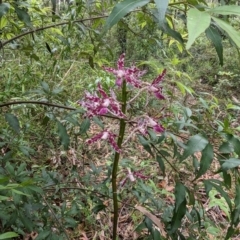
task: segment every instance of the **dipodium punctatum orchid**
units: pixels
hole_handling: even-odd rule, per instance
[[[96,93],[92,94],[88,92],[85,92],[85,96],[84,99],[78,102],[82,107],[86,109],[86,116],[90,118],[94,116],[99,116],[104,115],[108,113],[118,118],[126,118],[126,117],[122,112],[120,103],[117,101],[115,93],[112,90],[109,97],[106,92],[103,89],[100,83],[98,83],[98,87],[97,90],[99,94]]]
[[[153,92],[155,96],[159,99],[165,99],[162,93],[162,86],[159,85],[163,80],[166,74],[166,69],[164,69],[162,73],[156,78],[154,79],[152,83],[149,87],[149,89],[148,87],[149,92]]]
[[[115,141],[115,139],[113,139],[117,136],[116,135],[106,130],[103,131],[91,138],[86,141],[89,144],[91,144],[98,141],[99,140],[107,140],[109,143],[113,148],[116,152],[120,153],[121,150],[120,149]]]
[[[108,72],[112,73],[117,77],[116,80],[116,85],[121,87],[124,80],[129,84],[137,88],[141,88],[142,84],[142,82],[139,78],[145,74],[146,73],[145,69],[144,71],[142,71],[135,66],[131,66],[130,68],[125,68],[124,65],[125,58],[125,54],[123,53],[120,57],[117,63],[117,69],[116,69],[109,67],[104,67],[102,68]]]
[[[157,121],[156,121],[152,118],[148,116],[145,116],[139,119],[138,120],[138,125],[135,130],[136,132],[136,130],[141,133],[141,134],[146,135],[148,131],[147,132],[148,127],[152,128],[156,133],[161,133],[165,131],[163,130],[165,130],[163,126],[157,123]]]

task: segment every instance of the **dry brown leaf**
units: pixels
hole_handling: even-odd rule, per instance
[[[163,237],[167,237],[165,236],[167,235],[164,229],[164,226],[163,225],[157,217],[150,212],[145,208],[141,206],[135,206],[135,209],[139,210],[142,213],[150,219],[151,219],[154,224],[159,228],[160,232]]]

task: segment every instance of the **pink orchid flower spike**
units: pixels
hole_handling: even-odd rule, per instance
[[[113,148],[116,152],[120,153],[121,151],[121,149],[120,149],[115,141],[115,139],[116,135],[106,130],[104,130],[86,141],[89,144],[91,144],[100,140],[107,140],[109,143]]]
[[[142,82],[140,79],[140,77],[144,75],[146,72],[147,71],[142,71],[135,66],[134,65],[128,68],[125,68],[124,66],[125,58],[125,54],[123,53],[118,60],[117,65],[117,69],[116,69],[109,67],[104,67],[102,68],[108,72],[113,73],[116,77],[116,84],[117,86],[121,86],[124,80],[129,84],[137,88],[141,88],[142,84]]]
[[[156,78],[154,79],[152,83],[149,87],[149,89],[148,87],[149,92],[155,93],[154,94],[157,98],[162,100],[165,99],[165,98],[162,93],[162,86],[160,85],[164,78],[166,74],[166,69],[164,69],[162,73]]]

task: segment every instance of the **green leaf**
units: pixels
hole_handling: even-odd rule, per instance
[[[226,5],[222,6],[219,6],[209,10],[206,12],[212,13],[224,15],[236,15],[240,16],[240,6],[232,5]]]
[[[164,162],[160,156],[158,154],[156,158],[156,159],[159,164],[159,166],[162,172],[163,172],[163,176],[165,176],[165,166]]]
[[[185,200],[186,196],[186,189],[184,185],[182,183],[178,182],[177,182],[175,188],[175,210],[176,212],[179,208],[182,202]]]
[[[50,89],[48,83],[47,83],[44,81],[42,81],[41,84],[43,91],[48,94],[50,93]]]
[[[171,222],[172,222],[170,232],[170,234],[174,233],[181,225],[181,221],[184,216],[185,216],[186,210],[187,209],[186,206],[187,203],[185,198],[183,202],[182,200],[182,202],[179,206],[178,210],[174,212]]]
[[[20,21],[24,22],[26,25],[26,26],[31,27],[33,27],[31,21],[29,14],[24,10],[19,8],[16,6],[14,6],[15,10]]]
[[[196,178],[198,178],[205,173],[206,173],[206,172],[209,168],[213,160],[214,155],[213,150],[212,144],[208,143],[202,152],[202,156],[200,162],[200,168],[197,174]]]
[[[21,132],[20,131],[20,126],[18,118],[14,115],[10,113],[6,113],[5,116],[5,118],[11,128],[17,133]]]
[[[205,180],[203,181],[205,186],[205,188],[208,195],[211,190],[213,186],[221,195],[226,201],[230,209],[231,212],[232,210],[232,204],[230,199],[226,192],[224,191],[221,185],[218,185],[222,183],[221,182],[217,180]],[[218,184],[214,183],[217,182]]]
[[[162,24],[159,26],[161,30],[173,38],[176,39],[179,43],[183,44],[183,39],[180,33],[176,31],[171,28],[166,20],[164,20]],[[156,17],[157,19],[157,16]]]
[[[43,230],[45,231],[40,232],[35,240],[44,240],[50,235],[51,231],[47,230]]]
[[[194,153],[198,151],[202,151],[206,146],[208,144],[208,140],[203,137],[204,136],[198,135],[194,135],[196,136],[192,136],[187,143],[183,154],[181,157],[181,161],[182,161]]]
[[[140,142],[146,151],[151,154],[151,156],[155,157],[154,156],[154,153],[153,155],[150,145],[151,141],[146,140],[143,136],[139,135],[138,137]]]
[[[58,132],[60,139],[61,143],[63,146],[65,150],[67,150],[69,146],[70,140],[69,136],[68,135],[65,127],[61,122],[57,121],[58,131]]]
[[[189,49],[197,37],[202,33],[209,27],[211,20],[211,18],[209,14],[203,11],[200,11],[194,8],[193,8],[189,10],[187,14],[187,21],[188,37],[188,41],[186,47],[186,49]]]
[[[1,3],[0,6],[0,18],[8,12],[10,8],[10,5],[7,3]]]
[[[167,10],[169,0],[168,2],[168,0],[164,0],[158,1],[160,0],[154,0],[155,3],[157,7],[158,13],[158,19],[160,23],[162,23],[165,17],[166,10]]]
[[[240,143],[239,139],[235,137],[231,134],[228,134],[227,137],[227,139],[233,147],[235,153],[240,156]]]
[[[218,30],[216,29],[212,26],[210,26],[210,27],[206,29],[205,33],[207,37],[213,44],[218,55],[219,60],[221,65],[223,65],[223,53],[222,38]]]
[[[80,134],[84,134],[85,133],[89,130],[90,126],[90,121],[87,117],[86,119],[84,119],[80,126]]]
[[[14,232],[5,232],[7,233],[0,234],[0,239],[3,240],[1,239],[6,239],[20,236],[16,233]]]
[[[240,165],[240,159],[232,158],[229,159],[224,161],[224,162],[221,167],[223,171],[224,169],[225,171],[236,167]]]
[[[116,4],[111,13],[107,19],[105,24],[103,32],[105,33],[108,30],[114,25],[122,18],[128,14],[130,12],[139,7],[141,7],[145,5],[150,1],[148,0],[125,0],[121,2],[117,4]]]
[[[224,154],[228,153],[226,154],[231,153],[234,151],[233,147],[230,142],[224,142],[220,145],[219,150],[220,153],[226,153]]]
[[[216,23],[217,23],[220,28],[226,32],[231,39],[237,46],[238,47],[240,47],[240,33],[237,31],[230,25],[224,21],[219,19],[220,18],[212,17]]]

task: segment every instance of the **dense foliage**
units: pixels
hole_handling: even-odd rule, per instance
[[[240,103],[238,98],[239,84],[239,53],[240,41],[239,22],[240,10],[239,1],[207,1],[201,0],[171,1],[128,0],[118,1],[62,1],[12,0],[7,2],[0,0],[0,97],[1,101],[0,132],[0,239],[197,239],[238,239],[240,216],[240,187],[239,168],[240,162],[239,117]]]

